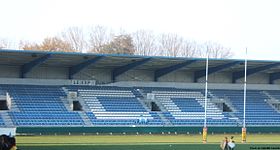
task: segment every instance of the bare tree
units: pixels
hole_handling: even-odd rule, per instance
[[[19,43],[19,49],[28,50],[34,50],[38,47],[37,46],[35,42],[31,42],[26,40],[21,40]]]
[[[12,47],[12,42],[6,39],[2,38],[0,38],[0,49],[7,49]]]
[[[134,48],[135,46],[135,54],[138,55],[150,56],[155,55],[158,53],[158,47],[156,42],[156,37],[152,31],[146,30],[139,30],[137,31],[133,33],[132,33]]]
[[[6,40],[4,39],[0,39],[0,49],[1,49],[7,48],[7,44],[8,45]]]
[[[186,57],[196,57],[198,54],[197,55],[198,51],[198,46],[196,42],[195,41],[187,40],[183,40],[183,42],[181,48],[179,52],[179,56]]]
[[[71,52],[75,52],[74,48],[71,45],[71,44],[65,41],[64,41],[57,37],[52,37],[50,38],[45,38],[42,43],[33,43],[21,41],[20,46],[21,49],[28,50],[32,50],[49,51],[58,51]]]
[[[159,44],[160,54],[163,56],[168,56],[175,57],[181,55],[179,54],[181,47],[182,49],[183,38],[177,35],[178,34],[174,34],[168,33],[170,34],[161,34],[159,37]]]
[[[117,33],[108,28],[103,26],[98,25],[89,28],[89,32],[84,32],[84,29],[80,27],[72,27],[68,28],[62,32],[57,36],[44,39],[42,43],[20,42],[20,48],[25,49],[39,50],[60,51],[67,51],[73,52],[77,51],[82,52],[86,51],[90,52],[99,53],[132,54],[150,56],[156,55],[175,57],[181,56],[182,57],[206,57],[207,53],[211,58],[229,58],[233,56],[233,54],[230,49],[223,46],[221,44],[209,41],[199,45],[196,41],[187,39],[177,34],[171,33],[154,34],[151,30],[139,30],[130,34],[123,29],[122,29]],[[0,40],[0,48],[7,47],[4,43],[7,43]]]
[[[77,52],[82,52],[87,50],[88,45],[83,29],[80,27],[70,27],[61,33],[61,39],[65,42],[70,44],[74,51],[75,50]]]
[[[234,55],[233,54],[230,49],[231,48],[227,48],[218,43],[213,42],[209,41],[207,42],[206,42],[200,46],[200,53],[199,51],[200,55],[198,56],[203,57],[207,57],[207,53],[208,54],[210,58],[230,58]]]
[[[102,47],[107,44],[109,44],[111,40],[112,40],[114,36],[111,31],[107,28],[103,26],[98,26],[91,27],[90,32],[89,47],[90,45],[90,52],[101,53],[105,53],[101,50],[105,50]]]

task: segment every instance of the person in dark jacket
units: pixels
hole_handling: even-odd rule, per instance
[[[0,150],[9,150],[8,139],[9,138],[5,135],[1,135],[0,138]]]

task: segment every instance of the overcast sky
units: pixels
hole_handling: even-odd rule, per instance
[[[6,38],[17,41],[22,39],[36,41],[40,41],[47,36],[53,36],[67,27],[76,26],[87,27],[93,25],[103,25],[117,30],[122,28],[130,32],[140,29],[147,29],[155,32],[176,33],[189,39],[193,39],[199,41],[211,41],[218,42],[227,47],[231,48],[235,55],[234,58],[244,58],[245,48],[248,47],[248,58],[253,59],[279,60],[280,56],[280,0],[98,0],[4,0],[0,0],[0,38]]]

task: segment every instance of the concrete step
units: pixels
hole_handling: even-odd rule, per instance
[[[81,117],[83,120],[85,124],[85,126],[92,126],[93,125],[91,121],[88,117],[85,112],[81,111],[78,112]]]
[[[2,113],[1,111],[1,116],[5,124],[5,126],[9,127],[13,127],[14,125],[12,119],[11,120],[10,116],[7,111],[3,111]]]
[[[170,126],[173,124],[161,113],[163,112],[157,112],[158,116],[160,117],[163,122],[165,126]]]

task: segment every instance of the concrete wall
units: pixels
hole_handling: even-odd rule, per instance
[[[163,76],[158,79],[158,81],[163,82],[193,82],[193,72],[183,71],[174,71],[176,72],[172,72]]]
[[[68,68],[44,67],[36,67],[30,72],[26,74],[26,78],[41,79],[68,79]],[[75,75],[73,79],[84,80],[95,80],[99,83],[111,83],[111,69],[85,69]],[[121,75],[116,78],[116,81],[154,81],[154,71],[146,70],[130,70]],[[189,71],[175,71],[158,78],[158,82],[176,82],[193,83],[194,79],[194,73]],[[232,72],[217,72],[219,73],[210,74],[208,80],[209,83],[231,83],[232,79]],[[0,66],[0,78],[19,78],[20,70],[20,66]],[[259,73],[248,76],[247,84],[269,84],[269,74]],[[205,83],[205,77],[204,77],[198,79],[198,83]],[[244,78],[242,78],[237,80],[237,83],[244,83]],[[280,80],[276,80],[275,83],[280,85]]]
[[[87,80],[95,80],[100,83],[107,83],[111,82],[111,70],[101,69],[85,69],[80,72],[74,75],[74,79]]]
[[[35,68],[28,73],[26,74],[26,78],[48,79],[68,79],[68,68],[62,68],[50,67],[52,68],[48,67],[37,67]]]
[[[154,82],[134,81],[121,81],[119,82],[107,84],[109,86],[118,86],[129,87],[133,86],[154,87],[172,87],[177,88],[196,89],[202,89],[206,88],[204,83],[190,83],[170,82]],[[27,78],[23,79],[19,78],[0,78],[0,84],[15,84],[36,85],[72,85],[71,80],[63,79],[33,79]],[[243,84],[229,84],[225,83],[223,84],[213,83],[209,83],[208,86],[209,89],[227,89],[242,90],[243,88]],[[248,84],[246,89],[255,90],[280,90],[280,85],[260,84]]]
[[[275,79],[274,84],[280,84],[280,79],[276,80]]]
[[[170,82],[146,82],[132,81],[134,82],[128,81],[122,81],[124,82],[119,82],[107,84],[110,86],[118,86],[129,87],[133,86],[152,87],[172,87],[177,88],[196,89],[203,89],[205,88],[205,84],[203,83],[188,83]],[[243,90],[243,84],[239,84],[223,83],[209,83],[208,86],[209,89],[228,89],[239,90]],[[247,89],[252,90],[280,90],[280,85],[261,84],[248,84],[247,87]]]
[[[18,78],[20,73],[19,70],[21,69],[17,66],[0,66],[0,78]]]
[[[122,74],[115,79],[118,81],[153,81],[154,79],[154,73],[153,71],[143,70],[132,70],[128,71]]]
[[[71,80],[59,79],[33,79],[27,78],[21,79],[23,78],[0,78],[0,84],[16,84],[33,85],[72,85]]]
[[[261,73],[257,73],[259,74],[255,74],[248,76],[247,77],[247,83],[252,84],[268,84],[269,82],[269,75],[267,74]],[[236,83],[242,83],[244,82],[244,78],[241,78],[237,80]]]
[[[210,74],[208,77],[208,82],[211,83],[231,83],[232,81],[232,74],[229,72],[217,72],[219,73]],[[203,77],[198,79],[198,83],[204,83],[205,81],[205,76]]]

